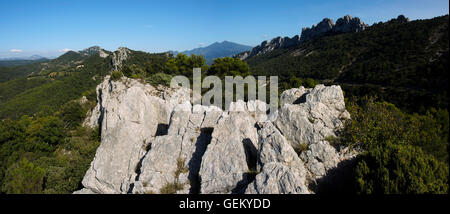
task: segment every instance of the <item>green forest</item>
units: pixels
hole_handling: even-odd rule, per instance
[[[373,25],[363,32],[329,35],[309,41],[298,46],[280,49],[242,61],[232,57],[218,58],[209,67],[202,56],[179,54],[175,56],[168,53],[153,54],[132,50],[130,56],[123,64],[120,70],[112,71],[111,56],[104,58],[95,53],[85,55],[71,51],[54,60],[0,68],[0,193],[70,193],[81,188],[81,181],[93,158],[100,141],[99,128],[89,129],[82,125],[87,112],[96,105],[96,87],[109,73],[113,82],[124,76],[141,80],[153,85],[169,85],[171,78],[176,75],[192,76],[192,68],[201,67],[203,76],[252,75],[279,76],[279,92],[289,88],[303,86],[310,88],[320,83],[328,85],[337,84],[343,88],[346,99],[346,106],[352,117],[338,136],[328,140],[335,146],[350,146],[361,150],[347,178],[336,187],[324,189],[318,193],[334,192],[333,188],[352,194],[392,194],[448,193],[449,123],[447,90],[448,84],[448,15],[432,19],[403,22],[394,19],[390,21]]]
[[[351,33],[332,35],[317,38],[294,47],[278,49],[268,53],[246,59],[251,68],[252,74],[259,75],[278,75],[281,82],[289,83],[292,77],[303,78],[312,78],[326,84],[340,84],[346,92],[346,97],[355,96],[361,97],[365,95],[376,96],[381,100],[392,103],[401,108],[409,111],[425,113],[429,107],[442,108],[448,108],[447,86],[448,82],[448,50],[449,44],[448,27],[449,15],[426,20],[417,20],[409,22],[402,22],[395,19],[384,23],[374,24],[364,31],[357,33]],[[288,89],[294,85],[285,85]]]

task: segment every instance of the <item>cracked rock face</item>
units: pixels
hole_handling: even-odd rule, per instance
[[[123,47],[119,47],[118,50],[113,53],[112,64],[114,68],[114,70],[120,70],[120,69],[122,66],[122,62],[128,59],[128,57],[131,52],[128,48]]]
[[[302,31],[300,39],[301,42],[305,42],[312,39],[317,37],[322,36],[328,32],[332,31],[334,26],[334,24],[333,20],[326,18],[324,19],[316,25],[314,25],[310,28],[306,27],[302,29]]]
[[[339,155],[335,148],[329,145],[328,141],[321,141],[310,145],[307,151],[303,152],[300,156],[302,160],[304,160],[308,169],[311,173],[314,178],[320,178],[325,175],[327,171],[337,166],[340,161]]]
[[[199,175],[201,179],[201,193],[229,193],[241,191],[249,182],[247,174],[252,157],[256,156],[257,141],[258,137],[256,128],[254,126],[256,120],[244,111],[242,112],[230,112],[230,114],[222,118],[214,129],[212,136],[212,140],[207,149],[203,157]]]
[[[333,86],[327,87],[323,85],[318,85],[313,89],[306,90],[302,86],[298,89],[293,89],[286,91],[281,94],[283,104],[280,109],[279,115],[275,123],[281,132],[295,149],[304,144],[308,145],[322,140],[328,137],[334,137],[337,130],[343,127],[343,121],[350,118],[349,114],[345,109],[345,104],[342,89],[338,86]]]
[[[347,148],[338,151],[324,139],[335,135],[335,131],[342,127],[343,120],[350,117],[345,109],[343,93],[339,86],[327,86],[319,85],[312,89],[299,88],[287,90],[281,94],[281,106],[277,120],[272,123],[267,120],[264,103],[257,101],[231,103],[229,111],[224,111],[214,106],[192,105],[190,101],[190,90],[182,88],[155,87],[124,77],[118,81],[111,81],[108,76],[97,88],[98,105],[88,114],[84,126],[99,127],[101,132],[101,143],[82,183],[84,188],[73,193],[83,194],[98,193],[234,193],[297,193],[301,194],[314,193],[309,187],[339,165],[343,161],[352,158],[356,155]],[[298,155],[295,149],[302,144],[308,145],[306,149]]]
[[[101,132],[101,144],[97,150],[96,155],[82,182],[84,186],[95,192],[102,193],[119,193],[128,191],[136,176],[135,169],[143,154],[148,140],[154,137],[158,128],[158,124],[167,124],[171,113],[175,105],[179,102],[188,101],[189,97],[189,92],[183,89],[173,92],[174,97],[184,93],[184,97],[177,100],[169,97],[162,98],[151,95],[156,89],[149,85],[144,85],[135,80],[123,78],[121,81],[111,81],[108,76],[97,88],[98,94],[98,104],[86,122],[87,126],[94,126],[99,125]]]
[[[342,18],[340,18],[336,21],[336,25],[334,27],[334,31],[337,32],[360,32],[366,29],[368,26],[369,25],[365,24],[357,17],[352,18],[351,16],[347,15]]]
[[[312,39],[322,36],[326,35],[328,33],[343,33],[356,32],[360,32],[366,29],[369,26],[363,22],[357,17],[352,18],[350,15],[347,15],[338,19],[335,24],[331,19],[326,18],[324,19],[316,25],[314,25],[310,28],[307,27],[302,29],[302,33],[300,38],[300,42],[305,42]]]
[[[177,106],[171,117],[170,126],[167,135],[158,136],[152,141],[150,150],[144,157],[142,162],[141,173],[136,180],[133,193],[145,193],[150,192],[159,193],[162,188],[168,184],[178,183],[184,187],[178,193],[198,193],[199,184],[198,179],[198,172],[200,168],[201,159],[206,149],[207,144],[211,141],[211,126],[215,125],[222,114],[221,110],[215,107],[205,107],[196,105],[192,108],[189,103]]]
[[[259,123],[258,126],[261,129],[258,131],[259,137],[258,170],[262,171],[257,174],[254,181],[248,185],[245,193],[250,194],[290,194],[294,193],[305,194],[310,193],[307,187],[307,177],[309,173],[304,167],[303,163],[293,149],[286,140],[271,122]]]

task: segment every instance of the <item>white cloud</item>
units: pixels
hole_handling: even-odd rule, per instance
[[[266,34],[262,36],[264,36],[264,38],[268,38],[268,35]]]
[[[71,51],[71,49],[65,48],[58,51],[61,52],[66,52]]]
[[[24,50],[16,49],[11,49],[10,52],[15,53],[22,53],[23,51]]]
[[[199,43],[198,46],[201,47],[205,46],[205,43]]]

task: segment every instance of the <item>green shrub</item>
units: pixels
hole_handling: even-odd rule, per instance
[[[185,160],[180,157],[178,157],[177,160],[177,169],[175,173],[175,178],[178,179],[180,174],[185,173],[187,173],[189,171],[188,168],[185,167]]]
[[[347,103],[347,108],[351,114],[352,119],[346,122],[342,132],[332,143],[361,148],[363,152],[358,158],[354,169],[355,183],[347,188],[355,188],[356,193],[373,194],[387,194],[448,193],[448,187],[448,132],[448,115],[447,110],[430,110],[426,115],[410,114],[403,112],[392,104],[384,102],[375,102],[373,98],[365,98],[358,101],[359,105],[354,102]]]
[[[193,76],[192,75],[193,68],[200,68],[203,70],[201,71],[206,71],[209,67],[205,64],[206,60],[202,56],[192,54],[191,56],[184,55],[186,54],[179,53],[175,58],[172,58],[167,61],[164,68],[165,73],[176,75],[183,75],[189,77]]]
[[[90,89],[82,93],[82,95],[86,97],[89,101],[96,101],[97,97],[96,90],[97,89],[94,88]]]
[[[318,83],[318,82],[311,78],[308,78],[304,80],[303,86],[306,88],[314,88]]]
[[[3,192],[17,194],[21,194],[26,193],[24,194],[42,193],[44,178],[45,171],[41,168],[28,161],[25,157],[21,161],[13,165],[9,168],[5,178],[6,182],[3,186]]]
[[[178,190],[182,190],[183,189],[183,185],[179,183],[175,182],[171,183],[169,183],[163,186],[160,190],[160,194],[175,194]]]
[[[43,151],[53,151],[54,147],[62,142],[65,135],[64,125],[62,120],[55,116],[48,116],[46,117],[39,117],[32,121],[27,130],[28,138],[28,144],[33,147]]]
[[[358,193],[369,194],[412,194],[435,193],[448,193],[448,183],[449,169],[447,165],[436,160],[433,156],[423,153],[420,148],[408,145],[388,145],[373,148],[359,157],[355,170],[356,187]]]
[[[299,155],[303,152],[307,150],[308,150],[309,146],[307,143],[304,143],[300,144],[294,148],[294,151]]]
[[[115,70],[117,71],[113,71],[111,74],[111,80],[116,81],[120,79],[121,79],[121,78],[123,75],[123,73],[119,71]]]
[[[31,176],[23,173],[23,168],[29,169],[30,168],[38,170],[41,169],[45,171],[43,176],[45,182],[41,185],[41,189],[40,193],[70,193],[78,189],[81,181],[90,165],[100,141],[98,127],[94,129],[78,126],[72,128],[68,126],[64,128],[62,120],[55,116],[40,116],[32,117],[24,116],[19,120],[6,120],[0,121],[0,184],[2,193],[24,192],[20,189],[31,189],[26,185],[34,185],[37,181],[28,178],[22,179],[22,177]],[[32,160],[32,167],[27,163],[22,159]],[[21,179],[22,184],[16,182],[16,177]]]
[[[350,113],[352,119],[346,122],[343,132],[336,141],[337,144],[341,144],[359,147],[365,150],[369,150],[374,146],[379,146],[392,143],[397,144],[406,144],[420,147],[425,152],[434,156],[441,161],[448,162],[448,130],[449,118],[447,110],[438,110],[430,109],[427,114],[423,115],[415,114],[408,114],[403,112],[392,104],[385,102],[375,102],[375,98],[362,98],[359,105],[355,102],[348,102],[346,106]]]
[[[72,101],[67,103],[61,107],[60,116],[62,120],[63,120],[66,127],[73,128],[81,124],[85,117],[86,117],[86,113],[87,109],[86,109],[77,101]]]
[[[167,74],[161,73],[157,73],[150,76],[151,77],[146,78],[146,82],[152,85],[153,86],[162,85],[166,86],[170,86],[170,83],[172,79],[172,76]]]
[[[213,63],[206,73],[209,75],[214,75],[218,76],[222,78],[225,76],[239,76],[237,75],[244,77],[250,75],[249,70],[250,72],[250,68],[249,65],[245,62],[237,58],[225,57],[223,58],[219,58],[215,59]]]
[[[301,80],[303,79],[293,76],[292,75],[289,81],[289,85],[291,85],[288,87],[296,88],[300,88],[298,87],[302,86],[303,81]]]

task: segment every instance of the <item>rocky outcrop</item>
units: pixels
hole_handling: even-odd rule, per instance
[[[279,112],[279,115],[275,123],[278,128],[294,148],[299,148],[302,144],[307,145],[318,142],[329,137],[335,137],[335,132],[343,126],[343,121],[351,117],[345,108],[344,97],[340,86],[331,86],[327,87],[323,85],[318,85],[313,89],[306,89],[302,87],[298,89],[293,89],[286,91],[281,94],[281,101],[282,105]]]
[[[101,133],[101,143],[82,183],[85,188],[74,193],[243,193],[312,193],[316,190],[309,188],[342,161],[355,157],[347,149],[337,150],[324,140],[329,136],[334,136],[336,131],[342,127],[343,120],[349,116],[345,109],[342,91],[339,86],[327,86],[319,85],[312,89],[301,88],[284,91],[281,96],[281,105],[278,118],[273,122],[269,121],[264,102],[254,101],[245,102],[241,101],[231,103],[229,112],[213,106],[192,105],[189,99],[190,91],[183,88],[154,87],[125,77],[117,81],[112,81],[108,77],[97,87],[98,103],[86,119],[85,126],[99,126]],[[297,148],[301,145],[307,145],[307,149],[299,153]]]
[[[309,193],[307,178],[309,176],[309,172],[305,169],[304,165],[294,150],[275,126],[270,122],[256,124],[260,130],[258,131],[259,137],[258,170],[252,173],[258,173],[253,182],[249,184],[245,192],[249,194],[272,194],[277,193],[282,194],[295,193],[304,194]],[[259,174],[258,171],[262,171]]]
[[[280,106],[284,106],[284,104],[298,104],[301,102],[306,101],[306,94],[307,94],[313,89],[307,89],[302,86],[298,87],[300,88],[295,88],[289,89],[283,92],[282,93],[280,96]]]
[[[249,51],[244,52],[239,54],[235,56],[243,60],[247,58],[252,56],[264,54],[279,48],[284,48],[294,46],[300,43],[300,39],[298,35],[295,36],[291,38],[287,37],[278,37],[271,40],[270,42],[266,41],[263,42],[259,45],[253,48]]]
[[[119,47],[118,50],[113,53],[112,59],[112,63],[114,70],[120,70],[122,66],[123,62],[123,61],[127,60],[131,52],[132,51],[125,47]]]
[[[200,165],[207,146],[211,141],[212,128],[222,116],[222,111],[218,108],[213,106],[207,107],[196,105],[191,107],[190,103],[184,103],[176,107],[172,114],[167,133],[156,137],[152,142],[148,152],[143,159],[141,165],[140,174],[135,183],[133,193],[145,193],[150,192],[159,193],[166,185],[178,185],[182,187],[177,191],[180,193],[198,193],[200,186],[198,173],[200,169]]]
[[[335,26],[334,27],[334,31],[339,33],[340,32],[344,33],[347,32],[360,32],[366,29],[368,26],[369,25],[365,24],[357,17],[352,18],[351,16],[347,15],[342,18],[339,18],[336,22]]]
[[[203,157],[199,174],[201,181],[201,193],[237,193],[243,191],[249,181],[248,173],[252,165],[252,160],[256,160],[257,150],[256,152],[258,138],[257,131],[254,125],[256,121],[248,112],[242,111],[231,112],[220,120],[218,125],[214,127],[214,131],[212,134],[212,139]]]
[[[314,25],[310,28],[307,27],[302,29],[302,32],[300,40],[301,42],[305,42],[314,38],[318,37],[323,36],[330,33],[338,33],[359,32],[365,30],[369,25],[365,24],[357,17],[352,18],[351,16],[347,15],[338,19],[334,25],[333,20],[326,18],[324,19],[316,25]]]
[[[97,54],[101,57],[104,58],[108,57],[109,56],[108,52],[101,48],[102,47],[97,46],[93,46],[86,49],[77,52],[79,53],[86,56],[91,56]]]
[[[124,78],[119,81],[111,81],[108,76],[97,88],[97,96],[98,104],[92,112],[85,124],[92,127],[98,125],[101,131],[101,144],[97,150],[96,155],[82,182],[85,187],[90,189],[94,192],[103,193],[116,193],[127,192],[137,176],[136,168],[141,158],[145,153],[145,149],[150,140],[156,136],[160,124],[168,124],[171,113],[176,104],[189,100],[189,93],[186,89],[172,90],[165,90],[163,97],[153,96],[159,93],[158,90],[149,85],[142,84],[136,80]]]
[[[313,25],[311,28],[307,27],[302,28],[301,36],[296,35],[292,38],[286,37],[278,37],[271,40],[270,42],[266,41],[255,47],[252,50],[235,55],[235,57],[239,58],[243,60],[253,56],[264,54],[279,48],[285,48],[294,46],[299,45],[305,42],[315,38],[334,33],[338,33],[359,32],[365,30],[369,25],[365,24],[357,17],[352,18],[351,16],[347,15],[345,17],[339,18],[335,24],[333,20],[326,18],[324,19],[316,25]]]
[[[109,56],[109,54],[102,49],[99,50],[99,55],[101,58],[105,58]]]
[[[322,36],[329,32],[333,31],[334,25],[334,24],[333,20],[326,18],[324,19],[316,25],[314,25],[310,28],[307,27],[303,28],[302,29],[301,38],[300,36],[300,41],[303,42],[310,40],[314,38]]]

